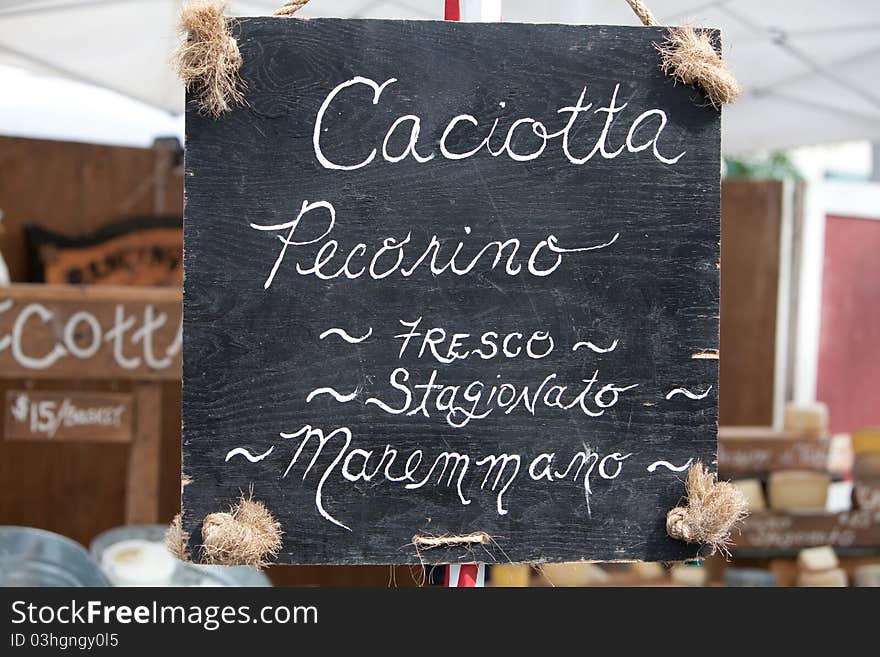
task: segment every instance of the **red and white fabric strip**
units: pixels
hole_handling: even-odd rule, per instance
[[[447,565],[444,585],[451,588],[462,587],[485,587],[485,564],[463,564],[461,565]]]
[[[474,22],[500,22],[502,19],[502,0],[445,0],[445,19],[451,21]]]

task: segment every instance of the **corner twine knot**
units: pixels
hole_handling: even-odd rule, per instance
[[[181,9],[179,31],[185,39],[173,56],[176,71],[188,90],[194,95],[201,112],[208,114],[215,118],[230,110],[233,105],[244,103],[244,96],[239,87],[242,83],[238,74],[243,61],[237,42],[232,35],[225,15],[227,4],[225,0],[195,0]]]
[[[703,30],[697,31],[692,26],[670,27],[664,42],[655,46],[661,55],[661,68],[663,72],[686,84],[699,86],[704,92],[711,105],[719,110],[723,104],[731,104],[743,91],[738,82],[726,66],[720,54],[716,49],[708,32]]]
[[[720,109],[723,104],[731,104],[742,92],[742,88],[727,67],[716,48],[708,31],[695,29],[691,26],[670,27],[663,43],[654,45],[661,56],[661,68],[664,73],[685,84],[700,86],[710,103],[715,109]],[[652,13],[641,0],[626,0],[643,25],[655,28],[658,24]]]
[[[741,491],[728,482],[716,481],[715,476],[698,461],[689,470],[686,484],[687,496],[687,505],[683,507],[675,507],[667,513],[666,529],[670,537],[690,543],[700,543],[710,545],[712,554],[719,550],[726,553],[727,547],[731,542],[730,536],[732,529],[748,515],[748,507],[747,502]]]
[[[252,494],[246,498],[243,494],[238,502],[227,512],[213,513],[206,516],[202,526],[202,552],[205,563],[217,565],[246,565],[263,567],[269,564],[269,559],[277,556],[282,546],[281,533],[281,526],[262,502],[253,500]]]

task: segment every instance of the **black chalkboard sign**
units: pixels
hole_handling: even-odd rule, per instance
[[[308,564],[579,560],[674,560],[695,557],[698,549],[667,537],[664,514],[684,496],[684,469],[697,458],[711,464],[716,450],[719,285],[720,115],[691,87],[675,84],[658,69],[659,28],[254,18],[232,24],[242,52],[247,104],[215,121],[187,104],[183,426],[184,525],[198,545],[204,515],[226,508],[249,486],[283,524],[282,562]],[[488,533],[492,544],[416,551],[412,537],[471,534]]]

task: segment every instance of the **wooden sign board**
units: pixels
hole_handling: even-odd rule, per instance
[[[675,84],[658,69],[659,29],[577,26],[340,20],[241,19],[233,28],[242,50],[248,104],[214,121],[188,103],[185,241],[183,447],[185,527],[197,545],[204,516],[226,508],[249,486],[281,522],[285,543],[278,561],[290,563],[397,563],[477,561],[674,560],[695,557],[698,548],[667,537],[664,516],[684,495],[683,472],[693,461],[713,462],[716,448],[719,269],[720,117],[693,88]],[[447,547],[416,551],[412,536],[446,536],[485,532],[493,541],[475,550]]]
[[[155,288],[121,287],[83,287],[15,284],[0,289],[0,378],[175,380],[180,377],[181,357],[181,295],[179,290]]]
[[[74,238],[46,230],[38,226],[26,226],[26,232],[36,280],[52,284],[167,286],[179,287],[182,283],[182,222],[180,217],[144,217],[122,220],[106,226],[94,234]]]
[[[72,391],[11,390],[6,393],[5,428],[4,436],[6,440],[73,442],[130,442],[132,438],[133,398],[128,394],[106,393],[87,393]]]
[[[717,459],[719,471],[725,475],[761,475],[778,470],[792,469],[821,471],[825,472],[829,470],[830,440],[826,438],[804,438],[796,434],[774,432],[771,428],[747,428],[723,427],[719,430]]]
[[[750,515],[743,525],[742,531],[734,536],[735,549],[738,553],[754,551],[771,553],[793,551],[809,547],[828,545],[838,548],[876,548],[880,543],[880,510],[859,510],[845,513],[812,513],[796,514],[780,512],[761,512]]]

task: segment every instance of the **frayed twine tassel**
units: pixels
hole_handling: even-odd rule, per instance
[[[280,525],[262,502],[253,500],[251,493],[247,498],[243,495],[228,513],[212,513],[205,517],[202,527],[202,553],[204,561],[209,564],[220,565],[248,565],[258,567],[264,567],[270,563],[269,559],[277,557],[282,545]]]
[[[309,2],[309,0],[288,0],[283,3],[281,7],[274,12],[274,16],[279,17],[288,17],[292,16]]]
[[[683,83],[700,87],[713,107],[718,110],[723,105],[733,103],[742,92],[741,86],[726,66],[721,56],[714,46],[709,32],[702,30],[695,30],[692,26],[670,27],[663,43],[655,45],[661,56],[661,68],[664,73]]]
[[[720,54],[716,51],[708,32],[685,25],[680,27],[669,27],[664,43],[655,45],[661,56],[661,68],[664,73],[685,84],[699,86],[704,92],[714,109],[720,109],[722,105],[733,103],[742,91],[740,85],[726,66]],[[625,0],[645,27],[655,27],[659,24],[653,14],[642,0]]]
[[[668,535],[673,538],[691,543],[698,543],[710,545],[712,554],[719,550],[729,555],[727,546],[731,544],[731,532],[737,524],[746,518],[748,514],[747,501],[741,491],[728,482],[717,481],[714,475],[698,461],[689,470],[686,484],[687,490],[687,506],[674,508],[668,512],[666,526]]]
[[[200,111],[215,118],[231,110],[233,106],[244,104],[244,96],[239,87],[243,85],[239,75],[242,59],[237,42],[231,33],[225,15],[227,4],[224,0],[195,0],[183,8],[180,15],[179,31],[185,39],[174,54],[174,62],[176,71],[188,90],[194,95]]]
[[[166,547],[171,554],[181,561],[190,561],[190,552],[188,547],[190,535],[182,528],[182,518],[181,514],[176,514],[165,533],[165,541]]]

